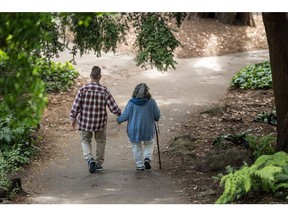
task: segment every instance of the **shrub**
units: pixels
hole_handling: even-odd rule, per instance
[[[7,106],[2,102],[0,105],[0,140],[0,187],[9,188],[11,181],[10,183],[9,175],[19,170],[21,166],[22,166],[28,163],[35,152],[35,148],[33,139],[31,138],[31,134],[33,131],[33,125],[11,124],[12,122],[16,122],[15,116],[12,111],[8,113]]]
[[[267,193],[271,193],[281,192],[285,194],[284,196],[288,201],[288,154],[284,152],[278,152],[272,155],[263,155],[258,158],[253,165],[249,167],[245,165],[239,170],[234,172],[234,171],[222,177],[220,185],[225,187],[224,191],[215,204],[221,204],[230,203],[242,197],[250,192],[257,191],[262,191]]]
[[[49,92],[53,92],[64,91],[66,90],[73,85],[73,80],[79,76],[79,72],[75,70],[74,66],[71,63],[67,62],[66,63],[54,62],[48,60],[46,59],[40,58],[36,60],[35,66],[41,78],[45,83],[46,91]]]
[[[262,63],[251,65],[249,65],[243,68],[232,77],[231,82],[231,87],[233,88],[248,89],[271,89],[272,87],[272,75],[269,61],[267,61]]]

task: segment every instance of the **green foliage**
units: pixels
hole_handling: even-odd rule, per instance
[[[42,43],[51,41],[53,32],[48,31],[44,31],[43,27],[51,24],[53,17],[51,13],[23,13],[20,12],[16,13],[0,13],[0,33],[1,41],[0,48],[6,52],[14,52],[19,51],[17,53],[24,51],[31,52],[36,50],[34,49],[39,49]]]
[[[41,78],[45,83],[46,91],[49,92],[55,92],[67,90],[73,85],[73,80],[79,76],[79,72],[75,70],[74,66],[70,63],[69,62],[63,63],[50,61],[46,59],[41,58],[36,60],[35,67]]]
[[[235,201],[251,192],[256,191],[261,191],[269,193],[271,192],[274,193],[281,191],[287,194],[288,190],[288,154],[284,152],[278,152],[272,155],[263,155],[258,158],[253,165],[249,167],[245,165],[239,170],[234,172],[234,171],[222,177],[220,185],[225,187],[224,191],[216,202],[217,204],[221,204],[230,203]]]
[[[3,77],[7,76],[6,67],[5,63],[6,63],[8,58],[5,52],[3,52],[0,48],[0,75]],[[0,95],[2,95],[4,91],[4,86],[3,88],[5,80],[0,78]]]
[[[277,125],[276,110],[272,110],[271,112],[263,112],[260,114],[256,116],[254,121],[257,122],[269,124],[273,126],[276,126]]]
[[[77,54],[77,50],[79,50],[81,55],[92,50],[99,58],[101,55],[101,51],[107,52],[110,51],[116,52],[117,43],[121,43],[125,34],[125,25],[120,22],[115,14],[107,13],[73,13],[69,14],[65,13],[61,13],[59,18],[62,25],[64,29],[66,25],[70,31],[75,33],[74,35],[73,46],[72,51],[73,57]]]
[[[21,124],[16,125],[11,123],[16,121],[13,112],[9,111],[7,106],[3,102],[0,106],[0,129],[1,127],[0,134],[0,187],[8,188],[10,184],[9,175],[14,172],[18,171],[22,165],[27,164],[35,152],[35,148],[33,144],[33,139],[31,138],[31,134],[33,131],[33,127]]]
[[[31,159],[31,157],[35,154],[36,150],[34,146],[32,145],[26,146],[28,145],[22,145],[24,144],[20,143],[16,145],[9,145],[7,144],[1,145],[0,152],[0,187],[2,187],[8,189],[11,183],[9,176],[14,173],[20,170],[22,166],[29,163]]]
[[[181,44],[176,39],[173,33],[173,29],[169,28],[165,19],[166,18],[156,13],[143,13],[139,18],[134,24],[134,26],[136,29],[136,39],[135,46],[138,47],[139,51],[136,57],[136,62],[137,66],[142,65],[140,66],[144,67],[148,64],[155,66],[157,69],[167,71],[171,67],[175,69],[175,65],[176,63],[173,59],[173,51]]]
[[[3,100],[8,108],[9,111],[13,112],[16,118],[13,118],[11,124],[20,125],[32,125],[36,126],[39,122],[47,102],[47,97],[45,93],[45,83],[41,80],[37,71],[29,62],[29,58],[27,54],[21,52],[16,56],[9,56],[6,52],[7,58],[4,63],[5,65],[6,73],[0,78],[0,82],[2,85],[1,93],[3,94]],[[13,65],[14,58],[16,58],[18,62]]]
[[[249,65],[243,68],[232,77],[231,81],[231,85],[233,88],[248,89],[271,89],[272,87],[272,75],[269,61],[267,61],[262,63],[251,65]]]
[[[275,149],[273,147],[273,143],[274,145],[277,139],[276,137],[270,134],[271,135],[267,135],[260,138],[256,137],[253,136],[248,134],[247,137],[248,144],[253,153],[252,154],[253,158],[256,159],[262,155],[270,155],[275,153]]]
[[[181,26],[182,22],[183,21],[184,21],[187,15],[187,13],[183,12],[185,13],[181,12],[170,12],[172,13],[168,13],[168,16],[170,20],[173,19],[177,20],[176,21],[176,25],[179,27]]]
[[[225,143],[223,142],[226,141],[235,145],[239,145],[244,147],[247,148],[248,146],[247,137],[247,133],[251,131],[251,129],[249,129],[247,130],[242,132],[238,134],[239,133],[235,133],[232,129],[232,133],[231,134],[221,135],[214,140],[213,142],[213,146],[218,147],[223,147]]]

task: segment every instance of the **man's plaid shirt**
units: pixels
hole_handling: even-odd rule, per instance
[[[110,92],[106,87],[96,83],[97,82],[92,82],[81,87],[78,91],[71,110],[70,115],[72,121],[77,118],[77,121],[79,126],[79,130],[90,131],[97,131],[102,129],[106,126],[107,122],[107,116],[106,105],[112,113],[116,115],[121,115],[121,111]]]

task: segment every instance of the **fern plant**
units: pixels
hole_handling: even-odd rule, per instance
[[[274,193],[278,191],[283,191],[286,193],[288,189],[288,154],[284,152],[278,152],[272,155],[263,155],[258,158],[253,165],[249,167],[245,164],[240,170],[227,174],[221,178],[220,185],[225,187],[224,191],[215,204],[221,204],[230,203],[251,192],[260,190],[266,192],[270,192]],[[288,196],[285,198],[288,199]]]
[[[255,160],[262,155],[270,155],[275,153],[275,149],[273,147],[273,143],[274,145],[277,139],[275,135],[270,134],[259,138],[249,134],[247,135],[247,139],[249,147],[252,151],[252,155],[254,159]]]

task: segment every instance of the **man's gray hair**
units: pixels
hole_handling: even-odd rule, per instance
[[[101,76],[101,68],[98,66],[93,66],[91,71],[91,75],[90,73],[92,79],[99,79]]]
[[[144,83],[141,83],[137,85],[134,90],[132,94],[132,97],[135,98],[148,98],[150,99],[152,97],[149,91],[149,87]]]

